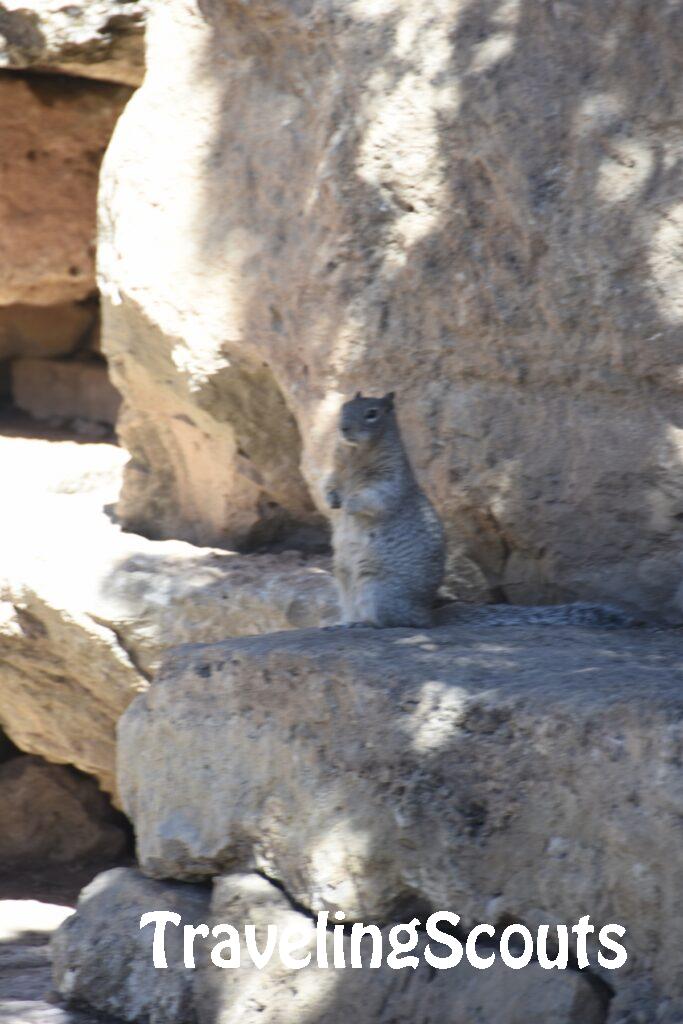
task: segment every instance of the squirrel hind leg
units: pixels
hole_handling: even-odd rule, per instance
[[[392,589],[387,589],[386,582],[376,581],[368,581],[360,587],[354,603],[355,619],[378,628],[412,627],[417,628],[428,628],[433,624],[431,608],[423,607],[413,599]]]
[[[431,628],[434,624],[432,615],[430,610],[419,609],[413,606],[406,605],[405,607],[399,607],[388,610],[381,614],[377,623],[380,628],[400,627],[419,628]]]

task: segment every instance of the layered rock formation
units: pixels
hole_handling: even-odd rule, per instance
[[[336,402],[348,391],[397,389],[400,417],[422,481],[444,516],[453,545],[464,547],[514,602],[594,596],[681,619],[672,602],[681,574],[683,498],[680,409],[681,319],[679,257],[683,232],[678,188],[681,138],[673,107],[683,85],[680,7],[586,0],[580,6],[528,0],[480,5],[458,0],[225,4],[170,1],[151,12],[147,78],[120,121],[104,165],[100,207],[99,279],[106,298],[104,345],[127,405],[120,435],[133,454],[119,507],[124,522],[151,534],[249,546],[255,534],[285,534],[295,522],[314,523],[308,492],[320,504],[322,472]]]

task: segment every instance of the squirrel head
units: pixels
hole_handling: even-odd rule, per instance
[[[395,423],[394,404],[394,392],[390,392],[382,397],[363,397],[359,390],[354,398],[348,401],[342,406],[340,420],[340,431],[343,441],[351,446],[370,445],[377,441],[385,432],[388,425]]]

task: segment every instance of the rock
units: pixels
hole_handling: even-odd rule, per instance
[[[53,936],[51,944],[54,983],[60,995],[70,1002],[85,1003],[127,1021],[147,1021],[151,1024],[193,1024],[195,1017],[192,1005],[193,972],[183,966],[183,931],[171,925],[166,928],[167,970],[155,969],[152,959],[153,924],[141,930],[140,919],[143,913],[162,910],[180,914],[184,924],[204,923],[208,918],[210,890],[171,882],[162,883],[148,880],[132,869],[116,868],[100,875],[84,889],[79,899],[76,914],[66,920]]]
[[[330,624],[339,620],[336,593],[325,559],[309,560],[296,553],[244,557],[174,541],[155,542],[121,531],[102,510],[116,498],[125,453],[111,445],[4,438],[0,438],[4,498],[0,511],[0,530],[5,539],[0,579],[0,721],[8,736],[22,749],[95,775],[107,792],[114,792],[115,726],[120,714],[135,695],[145,688],[168,644],[222,639],[226,636]]]
[[[441,1019],[457,1024],[544,1024],[551,1019],[559,1024],[603,1024],[606,1000],[588,981],[574,972],[546,972],[535,963],[518,972],[498,964],[483,972],[462,963],[456,970],[433,972],[424,962],[415,970],[396,971],[386,965],[374,970],[333,969],[319,970],[315,964],[316,934],[312,919],[293,909],[282,892],[257,875],[236,875],[217,880],[209,909],[209,892],[196,886],[154,882],[129,869],[118,869],[100,876],[82,894],[76,914],[63,924],[52,940],[55,984],[63,997],[131,1021],[149,1018],[150,1024],[226,1024],[230,1022],[270,1024],[299,1020],[330,1023],[352,1019],[362,1024],[409,1020],[418,1024]],[[245,924],[254,925],[259,946],[264,949],[268,925],[301,934],[302,942],[295,956],[312,955],[312,964],[296,972],[282,965],[276,952],[264,969],[257,971],[249,961],[243,939],[240,969],[224,970],[210,962],[210,950],[218,940],[197,938],[194,948],[195,970],[183,966],[182,925],[230,923],[243,937]],[[180,926],[167,925],[164,936],[167,970],[154,968],[152,958],[153,924],[139,930],[140,915],[152,910],[168,910],[182,915]],[[333,963],[332,932],[325,937],[328,962]],[[345,961],[350,964],[350,939],[343,939]],[[383,949],[389,951],[388,927],[382,930]]]
[[[195,998],[200,1024],[230,1024],[239,1016],[240,1023],[279,1024],[297,1019],[328,1024],[353,1020],[361,1024],[402,1021],[424,1024],[440,1020],[460,1024],[546,1024],[550,1019],[558,1024],[603,1024],[607,999],[577,972],[547,972],[536,963],[514,972],[499,960],[484,972],[468,964],[465,959],[453,970],[434,971],[424,960],[425,938],[421,935],[413,952],[420,959],[417,968],[392,969],[384,963],[379,969],[351,969],[351,943],[348,934],[343,942],[344,969],[321,969],[317,966],[316,928],[311,919],[293,908],[284,895],[259,875],[238,875],[217,879],[211,905],[211,924],[230,922],[242,936],[246,922],[255,925],[259,948],[265,948],[268,926],[275,923],[280,937],[288,928],[303,939],[295,954],[297,960],[311,954],[311,964],[297,971],[283,966],[277,953],[263,970],[257,970],[245,955],[239,970],[223,970],[202,958],[197,975]],[[329,965],[335,963],[332,931],[326,935],[325,951]],[[391,950],[390,927],[381,930],[383,956]],[[366,946],[360,953],[370,961]]]
[[[119,783],[122,805],[134,825],[141,870],[155,876],[195,879],[254,867],[283,884],[294,900],[314,910],[344,910],[348,920],[388,920],[406,900],[455,910],[467,921],[518,921],[573,925],[586,913],[597,927],[614,922],[626,928],[627,968],[605,973],[613,986],[633,971],[650,978],[658,993],[675,995],[683,984],[681,963],[683,870],[669,852],[676,848],[683,798],[680,720],[683,676],[677,632],[530,625],[526,609],[507,608],[507,613],[478,609],[426,633],[406,630],[301,631],[169,651],[150,690],[131,704],[119,726]]]
[[[12,364],[12,391],[15,405],[37,419],[54,419],[66,420],[77,418],[114,425],[120,405],[120,396],[109,380],[106,365],[102,362],[74,360],[63,362],[39,359],[17,359]]]
[[[97,315],[96,309],[92,303],[67,303],[62,305],[46,306],[19,305],[0,307],[0,360],[19,357],[30,358],[50,358],[71,353],[94,332]]]
[[[23,305],[55,306],[87,298],[95,290],[94,267],[96,193],[100,161],[120,112],[132,92],[128,87],[49,76],[16,76],[0,73],[0,133],[3,139],[2,167],[3,187],[0,197],[0,260],[3,270],[0,286],[0,306]]]
[[[22,868],[42,866],[46,864],[114,860],[125,852],[128,842],[126,833],[114,816],[110,804],[92,779],[77,775],[72,769],[47,763],[35,757],[20,756],[0,765],[0,819],[3,823],[0,839],[0,862],[4,871],[13,866]]]
[[[681,621],[672,599],[681,578],[683,499],[680,419],[683,225],[677,173],[682,133],[672,113],[683,86],[683,54],[673,45],[683,29],[680,5],[588,0],[579,7],[533,0],[506,5],[338,1],[212,4],[170,0],[150,12],[146,80],[119,123],[104,165],[100,207],[99,276],[105,299],[104,344],[129,410],[120,435],[132,454],[119,511],[135,529],[213,543],[246,544],[270,500],[298,521],[311,521],[302,474],[318,506],[335,407],[348,392],[397,389],[399,416],[420,478],[446,522],[450,537],[514,603],[588,598],[614,601]]]
[[[137,86],[144,75],[144,26],[145,4],[131,0],[77,0],[66,5],[60,0],[5,0],[0,6],[0,69],[37,69],[112,81]]]

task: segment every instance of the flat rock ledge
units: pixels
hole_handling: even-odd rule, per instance
[[[131,869],[116,869],[99,876],[81,895],[76,914],[63,924],[52,939],[54,983],[61,996],[75,1005],[88,1005],[128,1021],[147,1021],[151,1024],[286,1024],[302,1020],[310,1024],[339,1024],[353,1020],[361,1024],[392,1024],[398,1020],[426,1024],[436,1020],[456,1024],[555,1024],[601,1024],[605,1019],[607,998],[589,978],[574,971],[547,971],[534,962],[516,972],[498,963],[484,972],[462,961],[454,970],[434,971],[424,961],[422,939],[414,952],[421,958],[418,968],[393,969],[384,962],[377,969],[350,969],[350,938],[345,934],[341,944],[346,968],[319,969],[316,931],[313,919],[293,908],[284,893],[256,874],[239,874],[217,879],[212,892],[198,886],[156,882]],[[183,965],[182,925],[230,924],[240,935],[240,967],[223,970],[212,962],[209,953],[218,940],[197,938],[194,944],[194,969]],[[259,949],[266,949],[268,925],[300,937],[296,959],[311,955],[310,965],[295,970],[283,965],[277,952],[260,971],[252,965],[245,950],[244,927],[253,924]],[[140,915],[152,910],[169,910],[181,915],[181,926],[167,925],[165,933],[166,970],[154,968],[152,958],[153,924],[139,930]],[[333,933],[328,930],[323,943],[329,965],[334,963]],[[382,951],[390,949],[387,926],[381,932]],[[361,946],[361,956],[369,960],[369,948]]]
[[[124,809],[135,825],[141,870],[152,876],[190,880],[255,869],[282,884],[296,902],[310,911],[342,909],[348,921],[385,922],[411,904],[453,910],[465,921],[573,924],[586,914],[597,928],[615,922],[626,928],[627,965],[603,974],[624,1006],[633,992],[646,993],[651,1013],[683,992],[682,860],[678,855],[683,807],[683,649],[678,631],[533,625],[527,609],[472,610],[433,630],[306,630],[182,648],[169,652],[152,687],[129,707],[119,726],[119,786]]]

